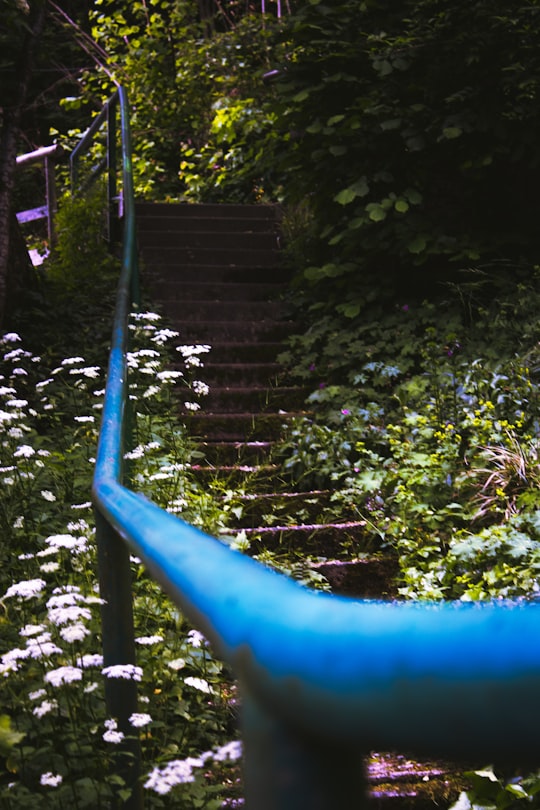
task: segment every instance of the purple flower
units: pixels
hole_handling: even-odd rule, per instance
[[[350,410],[346,408],[342,408],[344,409],[341,409],[341,414],[345,416],[350,415]]]

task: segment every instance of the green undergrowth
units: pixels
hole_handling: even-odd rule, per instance
[[[278,458],[289,479],[302,489],[332,489],[331,513],[336,521],[345,513],[365,522],[365,537],[371,548],[397,555],[399,562],[399,592],[403,598],[453,599],[536,598],[540,568],[539,423],[538,377],[540,373],[539,332],[538,328],[539,270],[531,267],[487,267],[464,273],[462,283],[442,285],[427,298],[385,296],[372,287],[365,290],[360,315],[348,319],[318,305],[313,309],[311,324],[304,334],[294,337],[282,360],[294,368],[299,379],[314,388],[307,401],[314,414],[296,418],[280,448]]]

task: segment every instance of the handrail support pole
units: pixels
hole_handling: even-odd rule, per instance
[[[101,608],[103,660],[104,666],[136,664],[135,648],[129,547],[96,508],[95,512],[100,596],[105,601]],[[117,771],[131,790],[131,797],[121,805],[124,810],[143,810],[142,788],[140,783],[141,755],[137,729],[132,726],[129,719],[137,710],[137,683],[134,679],[116,678],[105,678],[105,699],[109,717],[117,720],[119,729],[126,737],[116,750],[116,761]]]
[[[280,719],[276,711],[269,713],[250,694],[242,694],[242,731],[244,743],[244,779],[246,810],[346,810],[353,806],[357,808],[362,807],[362,798],[367,796],[367,782],[364,771],[363,753],[356,745],[333,742],[310,737],[295,730]]]
[[[107,174],[108,196],[108,232],[109,244],[112,245],[118,241],[118,214],[117,205],[118,201],[117,178],[117,147],[116,143],[117,137],[117,95],[112,97],[107,106]]]

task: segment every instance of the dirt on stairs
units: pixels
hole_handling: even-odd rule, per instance
[[[295,327],[288,314],[285,294],[291,273],[281,259],[279,208],[265,205],[136,204],[139,248],[142,259],[142,283],[150,297],[185,343],[210,345],[200,376],[210,387],[200,410],[189,415],[191,430],[205,456],[197,470],[201,479],[222,480],[224,489],[236,489],[241,506],[236,523],[228,533],[242,533],[249,541],[249,554],[260,555],[270,549],[275,555],[320,558],[309,566],[327,579],[335,593],[361,598],[391,597],[395,562],[365,554],[351,560],[350,548],[361,548],[365,524],[345,514],[340,522],[325,521],[325,509],[332,492],[291,490],[272,450],[293,417],[306,413],[305,392],[276,361],[285,340]],[[388,759],[370,778],[374,800],[409,797],[455,795],[448,767],[411,764],[406,776],[419,767],[422,776],[405,789],[398,787],[405,779],[400,757]]]

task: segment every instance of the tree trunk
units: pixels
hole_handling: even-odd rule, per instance
[[[13,101],[3,108],[2,112],[0,136],[0,326],[4,320],[10,268],[10,259],[12,203],[20,122],[28,94],[32,72],[33,57],[43,31],[46,9],[45,0],[32,4],[34,12],[29,20],[29,27],[21,45],[20,56],[15,67],[15,74],[18,78],[16,91],[12,96]]]

